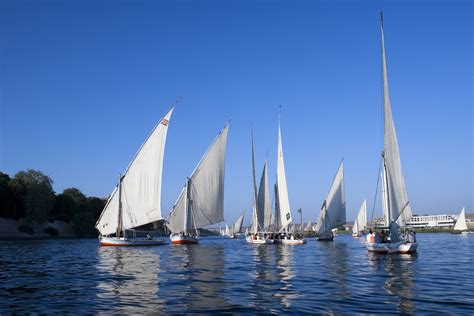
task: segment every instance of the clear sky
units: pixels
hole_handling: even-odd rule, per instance
[[[185,181],[220,128],[231,118],[226,163],[225,218],[232,222],[245,208],[249,219],[252,197],[250,142],[250,123],[254,127],[258,178],[267,158],[271,183],[275,181],[278,105],[282,105],[282,134],[291,209],[302,208],[305,222],[309,217],[314,221],[340,161],[344,157],[348,221],[353,219],[363,199],[367,196],[370,215],[377,181],[381,147],[381,71],[379,11],[383,9],[391,100],[409,199],[414,213],[458,213],[464,204],[468,212],[473,211],[473,6],[471,1],[175,1],[26,1],[0,0],[0,170],[11,175],[26,168],[40,169],[54,179],[54,189],[59,192],[68,187],[76,187],[88,195],[106,197],[152,128],[178,96],[184,97],[171,118],[165,154],[162,209],[165,217]],[[376,214],[382,213],[377,201]]]

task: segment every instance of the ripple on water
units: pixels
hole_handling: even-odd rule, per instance
[[[299,246],[269,245],[248,245],[243,239],[203,238],[200,245],[130,248],[98,247],[97,240],[1,241],[0,249],[0,313],[60,313],[66,311],[72,313],[180,313],[185,312],[206,313],[211,312],[252,314],[257,313],[325,313],[329,314],[388,313],[422,314],[443,312],[453,314],[471,314],[474,309],[474,279],[473,275],[474,235],[418,234],[420,254],[383,256],[367,253],[362,238],[340,236],[333,242],[317,242],[310,238],[307,244]]]

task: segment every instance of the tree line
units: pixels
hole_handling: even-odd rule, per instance
[[[107,200],[96,197],[88,197],[76,188],[67,188],[61,194],[56,194],[53,189],[53,180],[49,177],[38,170],[29,169],[25,171],[21,171],[15,174],[12,179],[7,173],[0,172],[0,217],[6,218],[10,218],[15,220],[24,219],[27,226],[32,227],[40,226],[45,224],[49,221],[59,220],[72,224],[74,230],[77,235],[81,237],[96,237],[95,224]]]

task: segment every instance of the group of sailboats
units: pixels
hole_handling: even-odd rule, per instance
[[[238,235],[242,233],[243,222],[244,218],[245,212],[242,212],[230,228],[226,223],[226,225],[225,230],[221,231],[220,232],[222,236],[225,236],[230,238],[231,239],[235,239]]]
[[[168,126],[174,108],[173,106],[157,124],[119,180],[96,224],[96,229],[100,232],[100,245],[158,245],[166,243],[163,239],[149,236],[137,238],[137,227],[162,220],[161,200],[162,173],[164,152]],[[384,142],[381,157],[381,180],[382,206],[385,224],[382,228],[370,227],[367,222],[367,202],[363,201],[353,227],[352,236],[358,237],[370,230],[366,237],[367,251],[385,254],[400,253],[413,253],[417,251],[418,246],[414,232],[404,226],[412,214],[403,175],[397,137],[389,95],[386,53],[384,40],[383,19],[381,14],[381,28]],[[197,229],[224,221],[224,172],[227,138],[229,123],[218,134],[192,173],[186,180],[183,188],[166,221],[166,225],[171,232],[171,242],[175,244],[198,243],[199,230]],[[304,244],[305,240],[290,231],[289,227],[293,220],[290,206],[284,161],[280,122],[279,121],[276,175],[276,182],[274,186],[275,205],[273,214],[271,205],[267,162],[264,163],[259,186],[257,191],[254,150],[253,131],[251,133],[251,141],[253,184],[253,207],[250,226],[246,237],[247,243],[258,244]],[[344,184],[344,166],[341,162],[325,200],[322,205],[315,226],[308,222],[308,227],[315,230],[318,240],[332,241],[334,237],[333,229],[346,224],[346,206]],[[242,213],[231,228],[227,227],[225,235],[234,238],[242,229],[244,213]],[[453,231],[461,232],[467,231],[467,227],[463,208]]]
[[[169,122],[174,109],[174,105],[159,122],[138,152],[123,175],[120,175],[118,184],[110,196],[96,224],[96,228],[100,234],[99,238],[101,246],[166,245],[165,239],[153,237],[148,233],[143,237],[137,237],[137,227],[163,220],[161,209],[161,195],[163,162],[165,145]],[[223,221],[224,197],[224,166],[229,123],[227,123],[214,140],[191,175],[187,180],[166,221],[166,225],[172,233],[170,239],[173,244],[198,243],[198,228]]]
[[[281,127],[279,121],[278,132],[277,159],[276,182],[274,186],[275,202],[275,211],[272,220],[272,213],[270,197],[267,164],[265,161],[258,191],[256,182],[253,131],[251,133],[252,159],[253,183],[253,190],[254,194],[253,201],[253,211],[250,229],[246,238],[247,242],[253,244],[271,244],[275,243],[288,244],[303,244],[306,242],[302,236],[298,236],[289,231],[289,226],[293,220],[290,207],[283,154],[283,150],[281,134]]]

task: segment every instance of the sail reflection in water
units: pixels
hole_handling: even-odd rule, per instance
[[[171,313],[180,312],[184,310],[200,313],[223,310],[229,305],[224,296],[224,283],[223,279],[224,261],[224,250],[222,246],[214,245],[204,245],[184,245],[180,247],[174,247],[166,261],[166,272],[159,276],[159,281],[166,290],[160,294],[166,297],[167,303],[164,311]]]
[[[102,277],[98,287],[98,299],[105,304],[110,305],[110,312],[115,313],[139,313],[148,312],[151,310],[162,310],[164,305],[164,300],[160,299],[160,290],[157,276],[160,269],[160,254],[151,248],[145,247],[130,248],[114,247],[102,247],[97,250],[99,258],[99,262],[97,269],[107,277]]]

